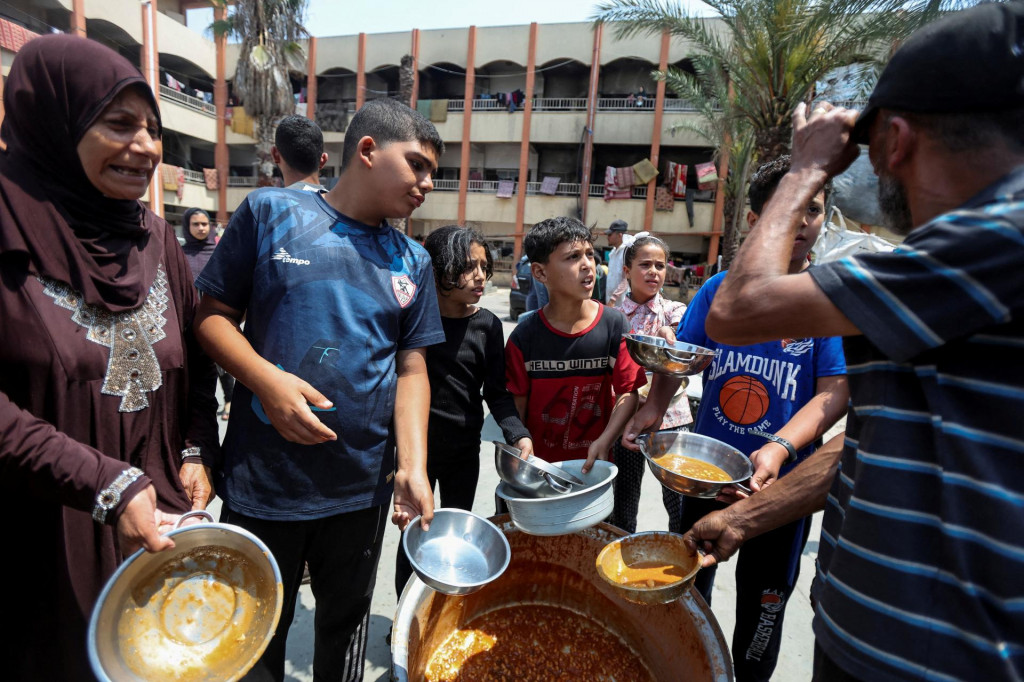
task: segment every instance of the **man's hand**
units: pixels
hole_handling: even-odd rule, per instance
[[[528,437],[524,437],[517,441],[514,446],[521,451],[521,455],[524,460],[534,455],[534,445],[532,439]]]
[[[160,534],[161,530],[169,530],[177,520],[177,516],[163,512],[156,507],[156,493],[153,485],[149,485],[136,495],[128,502],[116,523],[116,530],[119,546],[125,557],[138,550],[140,546],[151,552],[157,552],[174,547],[174,541]]]
[[[434,504],[433,491],[424,472],[400,470],[396,473],[394,495],[394,510],[391,521],[402,530],[417,516],[421,516],[421,527],[427,531],[434,515]]]
[[[277,431],[287,440],[301,444],[312,445],[337,440],[337,435],[317,418],[310,405],[326,410],[334,405],[310,384],[299,377],[274,367],[260,382],[255,390],[266,414]]]
[[[621,444],[627,449],[633,451],[639,451],[639,446],[635,441],[642,433],[650,431],[660,425],[665,412],[654,405],[649,399],[630,419],[625,426],[621,440]]]
[[[739,520],[738,515],[733,513],[733,508],[713,512],[700,519],[684,536],[684,543],[695,553],[699,546],[705,553],[702,562],[702,567],[707,568],[728,560],[746,540],[743,527]]]
[[[205,510],[208,505],[216,496],[211,481],[210,468],[198,462],[187,462],[182,464],[179,476],[185,492],[192,504],[192,510]]]
[[[834,106],[827,102],[816,104],[809,117],[806,116],[807,107],[805,103],[798,104],[792,118],[794,131],[791,158],[791,170],[795,172],[807,169],[821,170],[831,177],[841,173],[859,156],[859,146],[850,138],[858,115],[857,111]]]

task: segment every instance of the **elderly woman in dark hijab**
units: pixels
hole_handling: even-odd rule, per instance
[[[140,546],[154,552],[174,545],[159,533],[177,513],[205,506],[212,495],[208,468],[218,454],[213,364],[192,340],[191,326],[198,298],[184,257],[170,226],[139,203],[161,158],[161,125],[154,97],[136,68],[117,54],[88,39],[54,35],[33,39],[16,55],[4,90],[5,119],[0,133],[8,148],[0,156],[0,468],[0,486],[7,511],[0,536],[7,558],[1,569],[5,611],[14,619],[1,641],[4,676],[13,679],[54,680],[92,679],[86,653],[86,623],[99,592],[122,558]]]

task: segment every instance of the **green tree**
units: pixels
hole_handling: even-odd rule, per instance
[[[686,11],[677,0],[609,0],[597,6],[594,21],[609,23],[616,38],[667,33],[692,45],[693,73],[673,67],[653,74],[680,97],[692,102],[703,116],[695,128],[703,129],[710,144],[720,148],[725,132],[742,153],[732,158],[725,203],[734,205],[724,224],[723,260],[728,265],[738,245],[739,211],[750,170],[789,151],[792,134],[791,114],[800,102],[811,102],[827,77],[841,68],[853,68],[854,77],[867,82],[888,57],[893,46],[943,8],[941,0],[703,0],[719,16],[707,19]]]
[[[259,160],[258,173],[260,186],[270,184],[274,166],[270,151],[273,144],[273,135],[277,120],[295,112],[295,105],[290,77],[292,73],[301,74],[305,72],[306,60],[305,52],[300,41],[309,36],[303,25],[308,0],[237,0],[225,19],[213,22],[211,28],[215,35],[226,35],[240,40],[240,51],[233,84],[234,91],[242,101],[246,114],[253,118],[256,137],[256,153]],[[209,0],[215,7],[228,10],[228,0]]]

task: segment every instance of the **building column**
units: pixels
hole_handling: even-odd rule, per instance
[[[216,112],[216,126],[215,167],[217,178],[217,206],[216,221],[226,226],[228,221],[227,198],[227,188],[230,158],[226,139],[227,117],[226,50],[226,35],[215,36],[216,60],[214,90],[214,101]],[[226,8],[222,6],[214,6],[214,19],[220,21],[226,18]]]
[[[589,200],[589,189],[592,175],[593,157],[593,143],[598,103],[598,89],[600,73],[600,56],[603,31],[603,23],[598,23],[594,29],[594,37],[591,63],[590,80],[588,90],[586,125],[584,133],[585,140],[582,167],[580,198],[581,212],[581,221],[586,223],[587,211]]]
[[[86,19],[84,9],[84,0],[72,0],[72,10],[70,20],[70,25],[71,33],[84,38],[87,37],[86,24]]]
[[[306,117],[312,121],[316,122],[316,109],[317,91],[316,58],[317,38],[311,35],[309,39],[308,55],[307,78]]]
[[[711,241],[709,245],[708,264],[715,264],[719,255],[720,239],[723,233],[724,213],[725,183],[729,167],[730,159],[731,137],[727,130],[724,135],[719,160],[718,176],[711,229]],[[728,84],[728,97],[732,100],[734,92],[731,80]],[[741,210],[744,205],[742,201],[737,201],[737,210]]]
[[[657,168],[659,163],[660,151],[660,144],[663,122],[666,85],[665,80],[659,80],[656,87],[656,96],[650,158],[651,163]],[[655,193],[659,178],[655,176],[647,185],[647,193],[644,218],[644,231],[652,231],[654,212],[654,205]],[[667,70],[670,41],[670,35],[667,30],[662,32],[659,62],[659,71],[663,73]]]
[[[142,35],[142,43],[140,53],[140,60],[143,74],[152,91],[159,106],[159,77],[156,22],[156,7],[155,0],[144,0],[141,5]],[[163,202],[163,188],[160,172],[155,172],[150,182],[149,192],[150,202],[150,210],[160,217],[164,217]]]
[[[466,210],[471,152],[471,123],[472,109],[475,85],[475,60],[476,26],[470,26],[468,32],[468,39],[464,96],[463,126],[461,142],[459,189],[457,216],[457,222],[461,225],[465,224],[466,218]]]
[[[419,52],[420,34],[419,29],[412,29],[411,55],[413,59],[412,67],[413,71],[413,82],[410,103],[410,107],[415,109],[418,101],[418,74],[419,68],[418,64]]]
[[[358,37],[357,76],[356,111],[362,107],[366,100],[365,94],[366,88],[365,58],[366,46],[366,33],[360,33]]]
[[[536,54],[538,27],[537,22],[532,22],[530,26],[528,56],[520,156],[516,219],[514,239],[514,260],[518,261],[521,256],[524,232],[525,206],[529,176],[528,159],[530,143],[532,108],[532,104],[534,96],[535,78]]]

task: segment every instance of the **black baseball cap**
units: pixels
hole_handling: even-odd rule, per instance
[[[624,233],[628,231],[628,224],[626,221],[619,219],[615,219],[609,226],[605,233],[607,235],[617,232]]]
[[[866,145],[871,121],[880,108],[915,113],[962,113],[999,111],[1024,106],[1024,0],[1013,0],[1005,3],[992,2],[948,15],[923,27],[910,36],[888,62],[855,125],[852,139]]]

